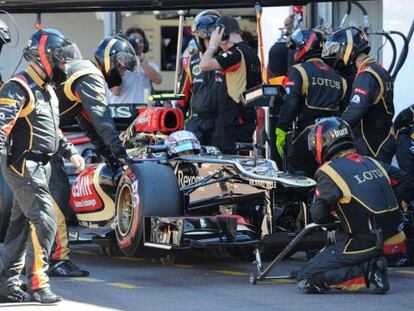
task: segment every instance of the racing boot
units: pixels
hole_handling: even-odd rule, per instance
[[[11,290],[8,294],[0,295],[0,303],[16,303],[27,302],[31,301],[31,297],[30,294],[20,288],[20,287],[16,287],[12,289]]]
[[[51,261],[48,272],[49,277],[85,277],[89,276],[89,272],[86,270],[81,269],[75,264],[70,260],[63,260],[59,261]]]
[[[369,270],[368,276],[369,284],[374,286],[373,293],[376,294],[384,294],[388,291],[390,287],[388,282],[387,263],[386,259],[384,257],[380,257],[372,260],[371,263],[370,272]]]
[[[32,301],[41,303],[42,304],[50,304],[57,303],[61,301],[62,301],[62,297],[59,296],[55,294],[48,287],[46,288],[42,288],[38,290],[32,292],[31,295]]]
[[[329,290],[330,289],[325,286],[318,286],[311,281],[312,280],[305,279],[300,281],[297,284],[300,291],[305,294],[322,294]]]

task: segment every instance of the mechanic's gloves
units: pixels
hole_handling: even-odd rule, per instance
[[[133,158],[129,157],[126,153],[119,156],[118,155],[117,162],[117,163],[121,165],[122,166],[126,166],[124,165],[128,166],[132,164],[133,160]]]
[[[275,132],[276,138],[276,147],[277,151],[281,158],[284,154],[284,150],[286,141],[287,132],[279,128],[276,128]]]

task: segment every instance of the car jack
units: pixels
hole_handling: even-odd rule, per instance
[[[285,258],[287,254],[291,252],[301,239],[307,235],[311,231],[317,228],[323,228],[327,231],[326,227],[332,227],[332,225],[337,226],[337,223],[328,225],[324,224],[319,224],[311,223],[306,226],[299,233],[268,266],[264,270],[263,267],[259,249],[254,250],[256,259],[255,258],[254,264],[256,265],[257,271],[250,273],[249,279],[250,285],[255,285],[259,281],[277,279],[286,279],[295,278],[291,275],[269,276],[268,275],[273,269],[277,265]]]

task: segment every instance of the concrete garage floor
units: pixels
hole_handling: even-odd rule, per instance
[[[295,284],[290,280],[263,283],[253,286],[248,283],[248,274],[255,267],[250,263],[241,261],[232,257],[198,253],[179,256],[174,263],[163,264],[156,260],[141,258],[130,258],[119,256],[110,257],[101,254],[98,247],[91,245],[73,245],[72,258],[79,266],[89,269],[91,273],[90,278],[51,278],[52,289],[64,297],[64,302],[54,306],[43,306],[44,308],[64,310],[153,310],[184,311],[203,310],[246,310],[250,311],[269,310],[315,310],[322,311],[343,310],[362,311],[375,310],[413,310],[414,300],[413,290],[414,286],[414,268],[400,268],[390,270],[391,291],[386,296],[376,296],[368,293],[346,294],[336,291],[323,295],[309,296],[299,294]],[[302,265],[305,259],[298,252],[294,257],[283,262],[277,273],[285,274]],[[25,305],[0,304],[0,309],[32,310],[43,307],[39,304],[29,303]]]

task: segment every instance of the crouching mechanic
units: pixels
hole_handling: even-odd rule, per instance
[[[114,36],[105,38],[100,44],[95,54],[97,67],[90,60],[83,60],[78,57],[73,57],[68,61],[67,80],[58,87],[56,91],[59,101],[60,119],[62,125],[70,124],[75,119],[96,147],[97,154],[102,155],[115,171],[128,161],[126,151],[122,145],[109,110],[105,96],[105,81],[110,87],[119,86],[122,82],[122,76],[125,70],[133,70],[136,64],[135,53],[129,42],[121,37]],[[58,232],[54,246],[49,271],[49,276],[66,277],[80,277],[89,275],[88,271],[79,268],[68,258],[69,252],[67,227],[63,215],[58,218]],[[53,160],[53,172],[52,177],[68,179],[63,170],[63,162],[56,156]],[[64,188],[51,186],[58,198],[65,197]],[[65,183],[65,180],[52,180],[51,184],[55,185]]]
[[[53,205],[53,200],[49,191],[48,182],[50,171],[49,158],[59,150],[65,158],[69,159],[78,171],[84,169],[84,161],[67,142],[59,128],[58,103],[55,93],[50,83],[60,83],[65,80],[66,54],[72,50],[72,43],[59,32],[53,29],[37,30],[31,37],[23,55],[29,62],[27,69],[6,82],[0,92],[0,152],[3,156],[2,163],[2,171],[14,197],[10,221],[5,240],[2,255],[2,269],[0,273],[0,301],[5,302],[22,302],[31,300],[43,303],[55,303],[62,299],[51,291],[46,273],[48,266],[48,259],[56,232],[56,224]],[[30,295],[19,288],[20,282],[19,278],[26,260],[26,271]]]
[[[314,201],[311,207],[311,215],[314,222],[322,224],[331,223],[335,220],[334,213],[340,219],[346,234],[345,238],[325,248],[308,262],[298,273],[297,279],[299,289],[304,293],[322,293],[332,288],[336,288],[351,291],[373,286],[373,293],[378,294],[385,294],[389,289],[387,274],[387,262],[382,253],[383,242],[400,235],[403,228],[403,218],[393,191],[387,169],[393,174],[391,167],[386,168],[376,161],[368,157],[362,156],[356,153],[354,141],[349,125],[340,118],[332,117],[319,120],[310,132],[308,139],[309,150],[313,152],[318,162],[322,165],[315,175],[317,183]]]

